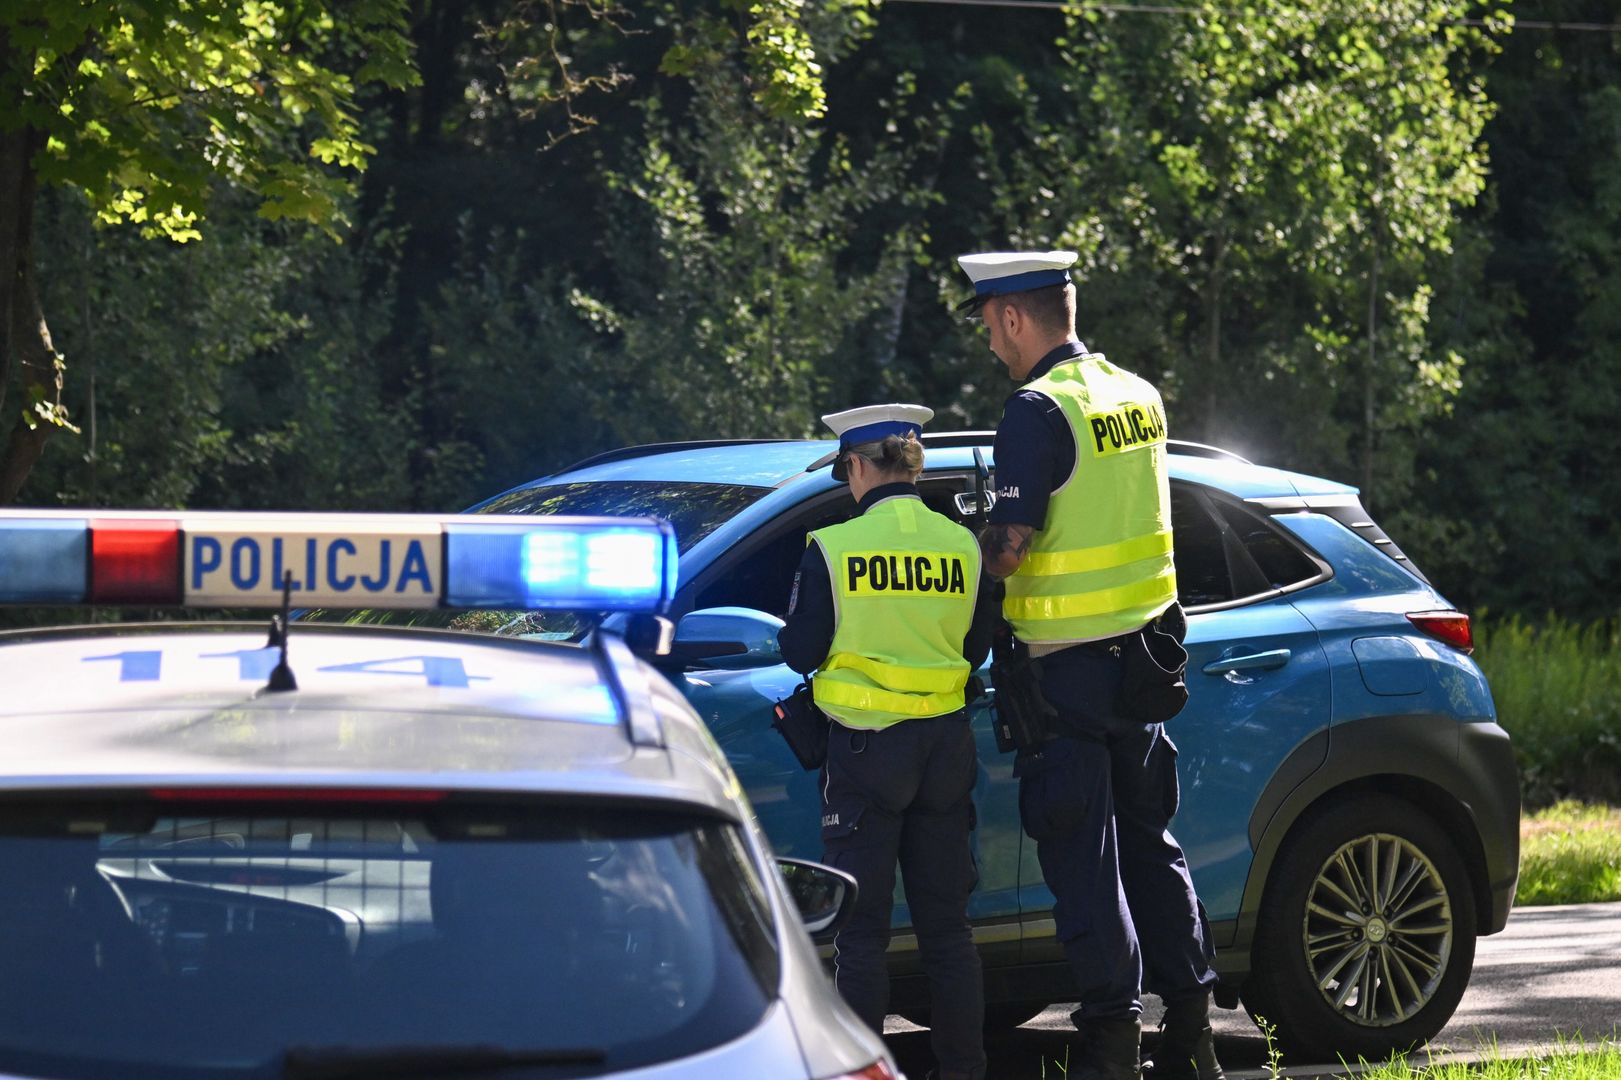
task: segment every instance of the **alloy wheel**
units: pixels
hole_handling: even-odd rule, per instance
[[[1335,1012],[1356,1025],[1379,1027],[1396,1025],[1412,1017],[1434,997],[1446,971],[1454,939],[1453,908],[1443,878],[1430,858],[1406,838],[1386,833],[1372,833],[1344,843],[1322,865],[1309,891],[1301,931],[1310,977]]]

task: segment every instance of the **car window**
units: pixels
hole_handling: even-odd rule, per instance
[[[136,823],[104,807],[30,807],[0,816],[0,1070],[77,1077],[261,1075],[292,1046],[365,1054],[438,1046],[582,1051],[600,1060],[546,1072],[548,1076],[596,1075],[697,1053],[737,1037],[758,1023],[776,993],[779,960],[766,890],[736,826],[688,816],[587,807],[464,806],[448,802],[426,812],[409,803],[398,812],[274,808],[180,815],[164,808]]]
[[[1261,571],[1271,588],[1282,589],[1317,577],[1321,572],[1317,564],[1286,539],[1271,523],[1246,509],[1233,504],[1216,501],[1217,509]]]
[[[1172,484],[1171,497],[1176,575],[1180,602],[1187,608],[1227,602],[1235,598],[1228,566],[1221,526],[1211,516],[1193,489],[1183,485]]]
[[[809,511],[801,511],[791,526],[756,549],[720,569],[697,595],[693,610],[723,606],[739,606],[767,612],[781,618],[786,617],[792,592],[794,574],[803,556],[810,532],[848,520],[856,513],[856,503],[846,495],[838,495],[818,501]],[[964,490],[964,481],[956,479],[924,479],[919,485],[919,492],[926,506],[961,523],[961,517],[953,501],[953,494]]]
[[[714,575],[695,600],[694,609],[728,606],[740,606],[770,613],[780,618],[786,617],[792,590],[793,578],[805,550],[809,532],[848,520],[855,511],[855,502],[844,496],[820,504],[817,510],[795,522],[792,526]]]

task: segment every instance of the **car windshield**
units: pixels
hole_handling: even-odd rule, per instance
[[[0,1071],[68,1077],[235,1076],[295,1074],[298,1061],[385,1061],[395,1053],[441,1052],[447,1061],[504,1053],[551,1061],[544,1076],[591,1076],[693,1054],[735,1038],[758,1023],[776,991],[778,959],[767,897],[737,827],[705,819],[586,806],[468,805],[445,801],[424,812],[422,803],[372,804],[359,816],[345,807],[185,807],[127,811],[95,806],[16,806],[0,817]]]
[[[477,513],[597,516],[650,516],[668,520],[675,530],[679,552],[684,552],[772,489],[757,486],[671,481],[602,481],[548,484],[511,491],[478,508]],[[532,612],[493,610],[458,612],[367,609],[345,613],[307,612],[305,617],[319,618],[338,617],[346,622],[441,627],[537,637],[552,640],[578,640],[602,620],[599,612]]]
[[[572,515],[650,516],[669,520],[675,531],[679,550],[683,553],[735,514],[770,492],[771,488],[728,484],[666,481],[603,481],[562,483],[530,487],[506,493],[478,509],[480,513]]]

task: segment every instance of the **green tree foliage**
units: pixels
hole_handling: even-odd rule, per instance
[[[415,506],[464,504],[495,481],[516,482],[626,437],[685,434],[720,415],[747,415],[738,407],[704,413],[681,404],[698,386],[675,375],[676,364],[732,373],[738,387],[772,386],[791,394],[805,386],[801,343],[809,336],[839,332],[845,318],[818,298],[817,264],[837,279],[851,271],[840,258],[853,223],[838,217],[880,197],[860,191],[865,165],[806,122],[822,106],[777,87],[796,86],[822,100],[817,64],[847,49],[869,26],[864,4],[712,4],[696,9],[478,0],[423,6],[413,27],[425,79],[377,111],[379,160],[366,179],[366,201],[389,199],[407,228],[391,331],[377,358],[389,402],[417,418],[408,459]],[[750,339],[710,337],[725,356],[687,357],[694,340],[671,338],[676,292],[696,289],[689,318]],[[636,385],[626,386],[626,350],[657,349],[659,362],[638,361]],[[701,219],[681,224],[680,193],[661,183],[687,184]],[[637,412],[658,385],[675,387],[646,415]],[[799,45],[785,48],[775,30],[786,18]],[[765,312],[755,334],[736,313]],[[775,83],[766,72],[795,67]],[[704,269],[708,284],[682,277]]]
[[[39,212],[41,302],[56,314],[56,336],[65,351],[81,358],[63,397],[82,429],[82,437],[56,442],[30,478],[24,493],[67,505],[186,506],[311,509],[397,507],[410,492],[398,446],[412,438],[405,414],[384,406],[375,367],[355,360],[374,353],[389,328],[387,303],[367,295],[367,279],[387,280],[398,257],[399,239],[381,220],[340,247],[316,232],[258,218],[251,200],[228,197],[215,201],[206,235],[185,245],[148,243],[131,230],[96,228],[77,194],[60,189],[44,194]]]
[[[1621,35],[1528,29],[1514,33],[1490,73],[1498,113],[1486,130],[1493,160],[1491,203],[1468,223],[1473,239],[1458,259],[1456,281],[1437,281],[1444,321],[1470,359],[1453,413],[1430,427],[1417,449],[1418,499],[1399,526],[1421,544],[1404,544],[1458,603],[1539,617],[1551,611],[1578,618],[1613,618],[1621,569],[1621,442],[1610,435],[1621,400],[1621,308],[1621,93]],[[1515,15],[1526,22],[1602,25],[1614,19],[1614,7],[1600,0],[1519,0]]]
[[[648,416],[659,415],[668,432],[708,428],[715,436],[805,435],[812,432],[832,384],[847,378],[871,357],[859,335],[916,249],[916,237],[903,229],[886,237],[871,265],[857,269],[841,267],[869,210],[887,201],[902,200],[907,151],[892,143],[858,165],[844,142],[757,114],[725,67],[714,66],[695,77],[691,128],[676,130],[658,107],[649,108],[643,153],[634,170],[608,175],[613,220],[606,239],[609,258],[626,269],[611,291],[581,300],[584,308],[616,331],[615,350],[632,357],[661,357],[664,362],[636,372],[625,389],[626,410],[611,427],[629,439]]]
[[[173,0],[155,3],[52,1],[0,8],[0,331],[0,416],[10,382],[19,381],[24,403],[0,462],[0,503],[14,498],[52,428],[71,427],[62,401],[64,360],[54,348],[38,301],[31,246],[36,193],[41,184],[81,191],[99,222],[137,224],[144,235],[192,240],[216,188],[223,185],[256,196],[262,217],[333,225],[347,184],[326,167],[359,170],[372,149],[361,140],[354,98],[356,81],[402,86],[413,80],[402,0],[348,0],[340,5],[314,0]]]
[[[609,446],[684,437],[796,436],[809,434],[834,395],[833,385],[871,356],[869,329],[919,246],[914,233],[898,229],[867,258],[852,257],[857,237],[875,207],[907,201],[904,175],[913,156],[929,147],[929,124],[916,126],[857,160],[845,141],[778,117],[747,88],[748,53],[736,47],[646,100],[620,165],[601,170],[601,232],[590,252],[537,276],[525,277],[538,236],[529,227],[480,229],[470,214],[458,222],[456,269],[419,316],[427,345],[426,394],[443,432],[420,472],[426,505],[464,503],[481,476],[512,484]],[[684,116],[672,117],[668,98],[684,100]],[[590,274],[596,258],[612,272]]]
[[[358,81],[368,59],[346,7],[277,6],[284,61],[353,75],[333,92],[353,154],[324,162],[308,153],[330,127],[317,99],[284,118],[280,84],[207,83],[172,105],[96,98],[174,161],[119,165],[157,178],[144,186],[61,179],[40,215],[40,292],[76,376],[57,392],[54,349],[19,393],[42,428],[73,418],[83,437],[54,440],[23,496],[37,502],[457,508],[599,450],[648,439],[811,434],[818,413],[870,400],[919,399],[938,409],[937,427],[994,425],[1010,385],[983,338],[948,313],[967,290],[955,254],[1021,244],[1080,250],[1081,336],[1162,386],[1176,435],[1225,443],[1266,462],[1361,483],[1381,520],[1452,599],[1504,610],[1614,611],[1618,451],[1602,439],[1621,381],[1615,349],[1621,35],[1501,28],[1502,0],[1211,1],[1131,12],[798,0],[615,4],[600,0],[415,0],[405,27],[422,81]],[[255,166],[233,189],[233,157],[256,147],[313,175],[289,202]],[[1603,0],[1514,0],[1522,21],[1606,23],[1614,16]],[[110,67],[74,79],[153,82],[187,46],[163,33],[132,74]],[[213,134],[206,108],[235,94],[266,114]],[[209,229],[184,246],[141,243],[140,230],[187,234],[207,206]],[[95,132],[64,120],[63,161],[95,151]],[[298,226],[298,207],[318,209],[343,246]],[[350,162],[371,161],[354,194],[332,184]],[[189,160],[201,195],[175,202]],[[174,5],[145,5],[132,34]],[[270,9],[242,4],[242,26]]]
[[[1355,439],[1363,486],[1373,492],[1375,448],[1408,433],[1446,408],[1459,383],[1460,356],[1435,353],[1427,331],[1437,257],[1449,255],[1458,214],[1479,195],[1486,173],[1481,131],[1491,109],[1477,65],[1493,46],[1486,32],[1459,24],[1478,4],[1367,0],[1333,5],[1278,3],[1239,11],[1212,0],[1187,16],[1144,24],[1139,16],[1086,12],[1072,18],[1062,45],[1073,72],[1080,135],[1057,142],[1077,164],[1057,194],[1066,231],[1052,237],[1084,251],[1087,283],[1112,299],[1110,277],[1133,283],[1126,304],[1145,293],[1159,301],[1145,355],[1171,354],[1168,376],[1181,432],[1271,453],[1288,446],[1301,464],[1317,467],[1345,462]],[[1381,467],[1378,492],[1395,502],[1402,490]]]

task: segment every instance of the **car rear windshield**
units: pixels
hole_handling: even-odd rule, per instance
[[[360,815],[339,806],[120,810],[74,806],[4,811],[0,819],[0,1071],[70,1077],[300,1075],[300,1065],[356,1064],[355,1075],[388,1075],[388,1062],[442,1054],[449,1075],[496,1052],[553,1059],[544,1076],[591,1076],[693,1054],[735,1038],[758,1023],[776,992],[778,960],[766,892],[736,826],[705,819],[587,807],[454,806],[372,806]]]

